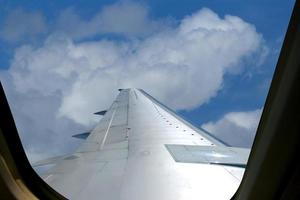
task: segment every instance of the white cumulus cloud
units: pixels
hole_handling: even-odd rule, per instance
[[[92,113],[107,108],[116,96],[118,88],[136,87],[142,88],[167,105],[175,109],[193,109],[211,100],[222,88],[224,74],[229,73],[241,73],[243,69],[243,63],[253,56],[258,56],[265,47],[262,35],[257,32],[254,26],[235,16],[226,15],[223,19],[210,9],[204,8],[180,21],[177,26],[168,26],[168,24],[143,38],[132,38],[125,40],[112,40],[100,39],[96,41],[86,41],[74,42],[72,33],[64,32],[54,32],[47,38],[42,46],[36,47],[29,45],[23,45],[16,50],[9,69],[0,73],[0,77],[10,91],[9,94],[19,130],[24,138],[28,138],[28,144],[34,140],[48,140],[48,146],[38,146],[40,150],[52,145],[66,148],[66,138],[78,130],[82,130],[93,125],[98,119],[92,117]],[[113,28],[115,18],[110,19],[105,13],[108,8],[112,12],[117,12],[117,8],[130,9],[123,3],[104,8],[100,15],[84,22],[79,18],[71,16],[75,23],[78,19],[78,25],[88,29],[90,23],[93,28],[94,20],[105,21],[110,25],[108,29],[127,34],[124,27]],[[139,16],[147,16],[146,9],[139,4],[135,5],[128,5],[132,9],[141,9]],[[152,25],[157,22],[144,17],[142,24]],[[122,15],[122,20],[131,20],[132,16]],[[87,33],[75,33],[77,38],[83,36]],[[133,22],[134,26],[141,22]],[[102,26],[101,31],[106,31]],[[132,25],[126,25],[127,29]],[[136,30],[140,30],[139,26]]]
[[[261,116],[262,110],[258,108],[257,110],[241,112],[232,112],[228,113],[216,122],[209,122],[202,125],[205,130],[207,130],[217,137],[229,144],[233,146],[240,147],[247,147],[247,148],[251,147],[255,136],[256,130]]]

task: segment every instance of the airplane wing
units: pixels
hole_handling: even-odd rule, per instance
[[[70,199],[120,199],[124,200],[183,199],[230,199],[240,184],[249,153],[248,149],[230,147],[204,130],[199,130],[178,116],[171,110],[140,89],[121,89],[119,94],[108,110],[99,112],[104,116],[92,132],[77,137],[86,139],[76,152],[70,155],[59,157],[55,166],[42,176],[47,183],[64,196]],[[48,163],[54,160],[48,159]]]

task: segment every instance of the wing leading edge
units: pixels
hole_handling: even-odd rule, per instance
[[[43,175],[44,180],[55,189],[68,198],[76,199],[154,199],[230,199],[239,185],[244,171],[243,167],[247,159],[247,150],[243,150],[226,146],[223,142],[189,124],[144,91],[136,89],[122,89],[117,97],[98,124],[75,153],[69,156],[60,158],[56,165]]]

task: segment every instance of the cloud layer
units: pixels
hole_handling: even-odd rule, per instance
[[[117,88],[137,87],[142,88],[163,102],[175,109],[193,109],[211,100],[222,87],[224,75],[228,73],[242,73],[244,64],[249,59],[260,54],[265,48],[262,36],[256,30],[254,26],[244,21],[240,17],[226,15],[223,19],[209,9],[205,8],[181,20],[177,25],[166,23],[162,26],[164,20],[155,21],[149,18],[147,9],[141,5],[132,3],[128,4],[119,3],[105,8],[91,19],[84,21],[70,10],[65,11],[58,20],[62,31],[53,31],[41,46],[23,45],[16,50],[9,69],[1,72],[0,76],[6,87],[9,94],[18,127],[25,141],[33,137],[35,141],[48,139],[48,145],[35,147],[35,151],[40,151],[55,145],[59,148],[63,148],[69,137],[77,130],[83,130],[88,127],[92,127],[98,119],[92,116],[93,112],[107,108],[117,94]],[[93,36],[101,33],[119,33],[129,37],[125,40],[112,40],[102,39],[77,42],[73,39]],[[140,16],[139,21],[131,21],[136,15]],[[24,144],[32,144],[32,138]],[[117,18],[119,25],[114,23]],[[143,35],[142,39],[136,35]],[[149,26],[151,30],[144,29]],[[73,30],[78,25],[78,30]],[[63,29],[69,25],[69,29]],[[121,12],[121,16],[116,15]]]
[[[168,20],[154,20],[150,19],[148,7],[143,4],[137,2],[125,1],[127,2],[122,1],[114,4],[103,7],[102,9],[88,20],[82,18],[78,15],[74,9],[70,8],[62,11],[56,23],[56,29],[67,34],[69,36],[75,39],[80,39],[94,36],[98,34],[108,34],[106,33],[121,34],[127,36],[146,36],[151,34],[162,29],[165,24]]]
[[[20,8],[13,10],[6,18],[3,24],[3,26],[0,30],[0,38],[6,41],[11,42],[17,42],[21,40],[26,37],[33,37],[46,32],[47,28],[47,27],[45,19],[41,13],[37,12],[27,12]]]
[[[216,122],[209,122],[201,126],[222,140],[231,145],[237,147],[244,147],[251,148],[255,136],[256,130],[261,116],[262,110],[258,109],[253,111],[239,112],[232,112],[228,113]]]

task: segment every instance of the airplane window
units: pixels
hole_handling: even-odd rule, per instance
[[[121,196],[125,199],[146,199],[176,199],[221,198],[230,199],[240,184],[273,75],[295,1],[275,2],[271,5],[259,2],[228,2],[224,4],[209,1],[197,2],[190,0],[184,2],[154,1],[126,1],[122,1],[53,3],[47,1],[41,4],[34,1],[27,3],[6,1],[0,9],[0,80],[3,85],[27,156],[33,167],[46,183],[65,196],[72,199],[98,198],[101,192],[103,199],[114,199]]]

